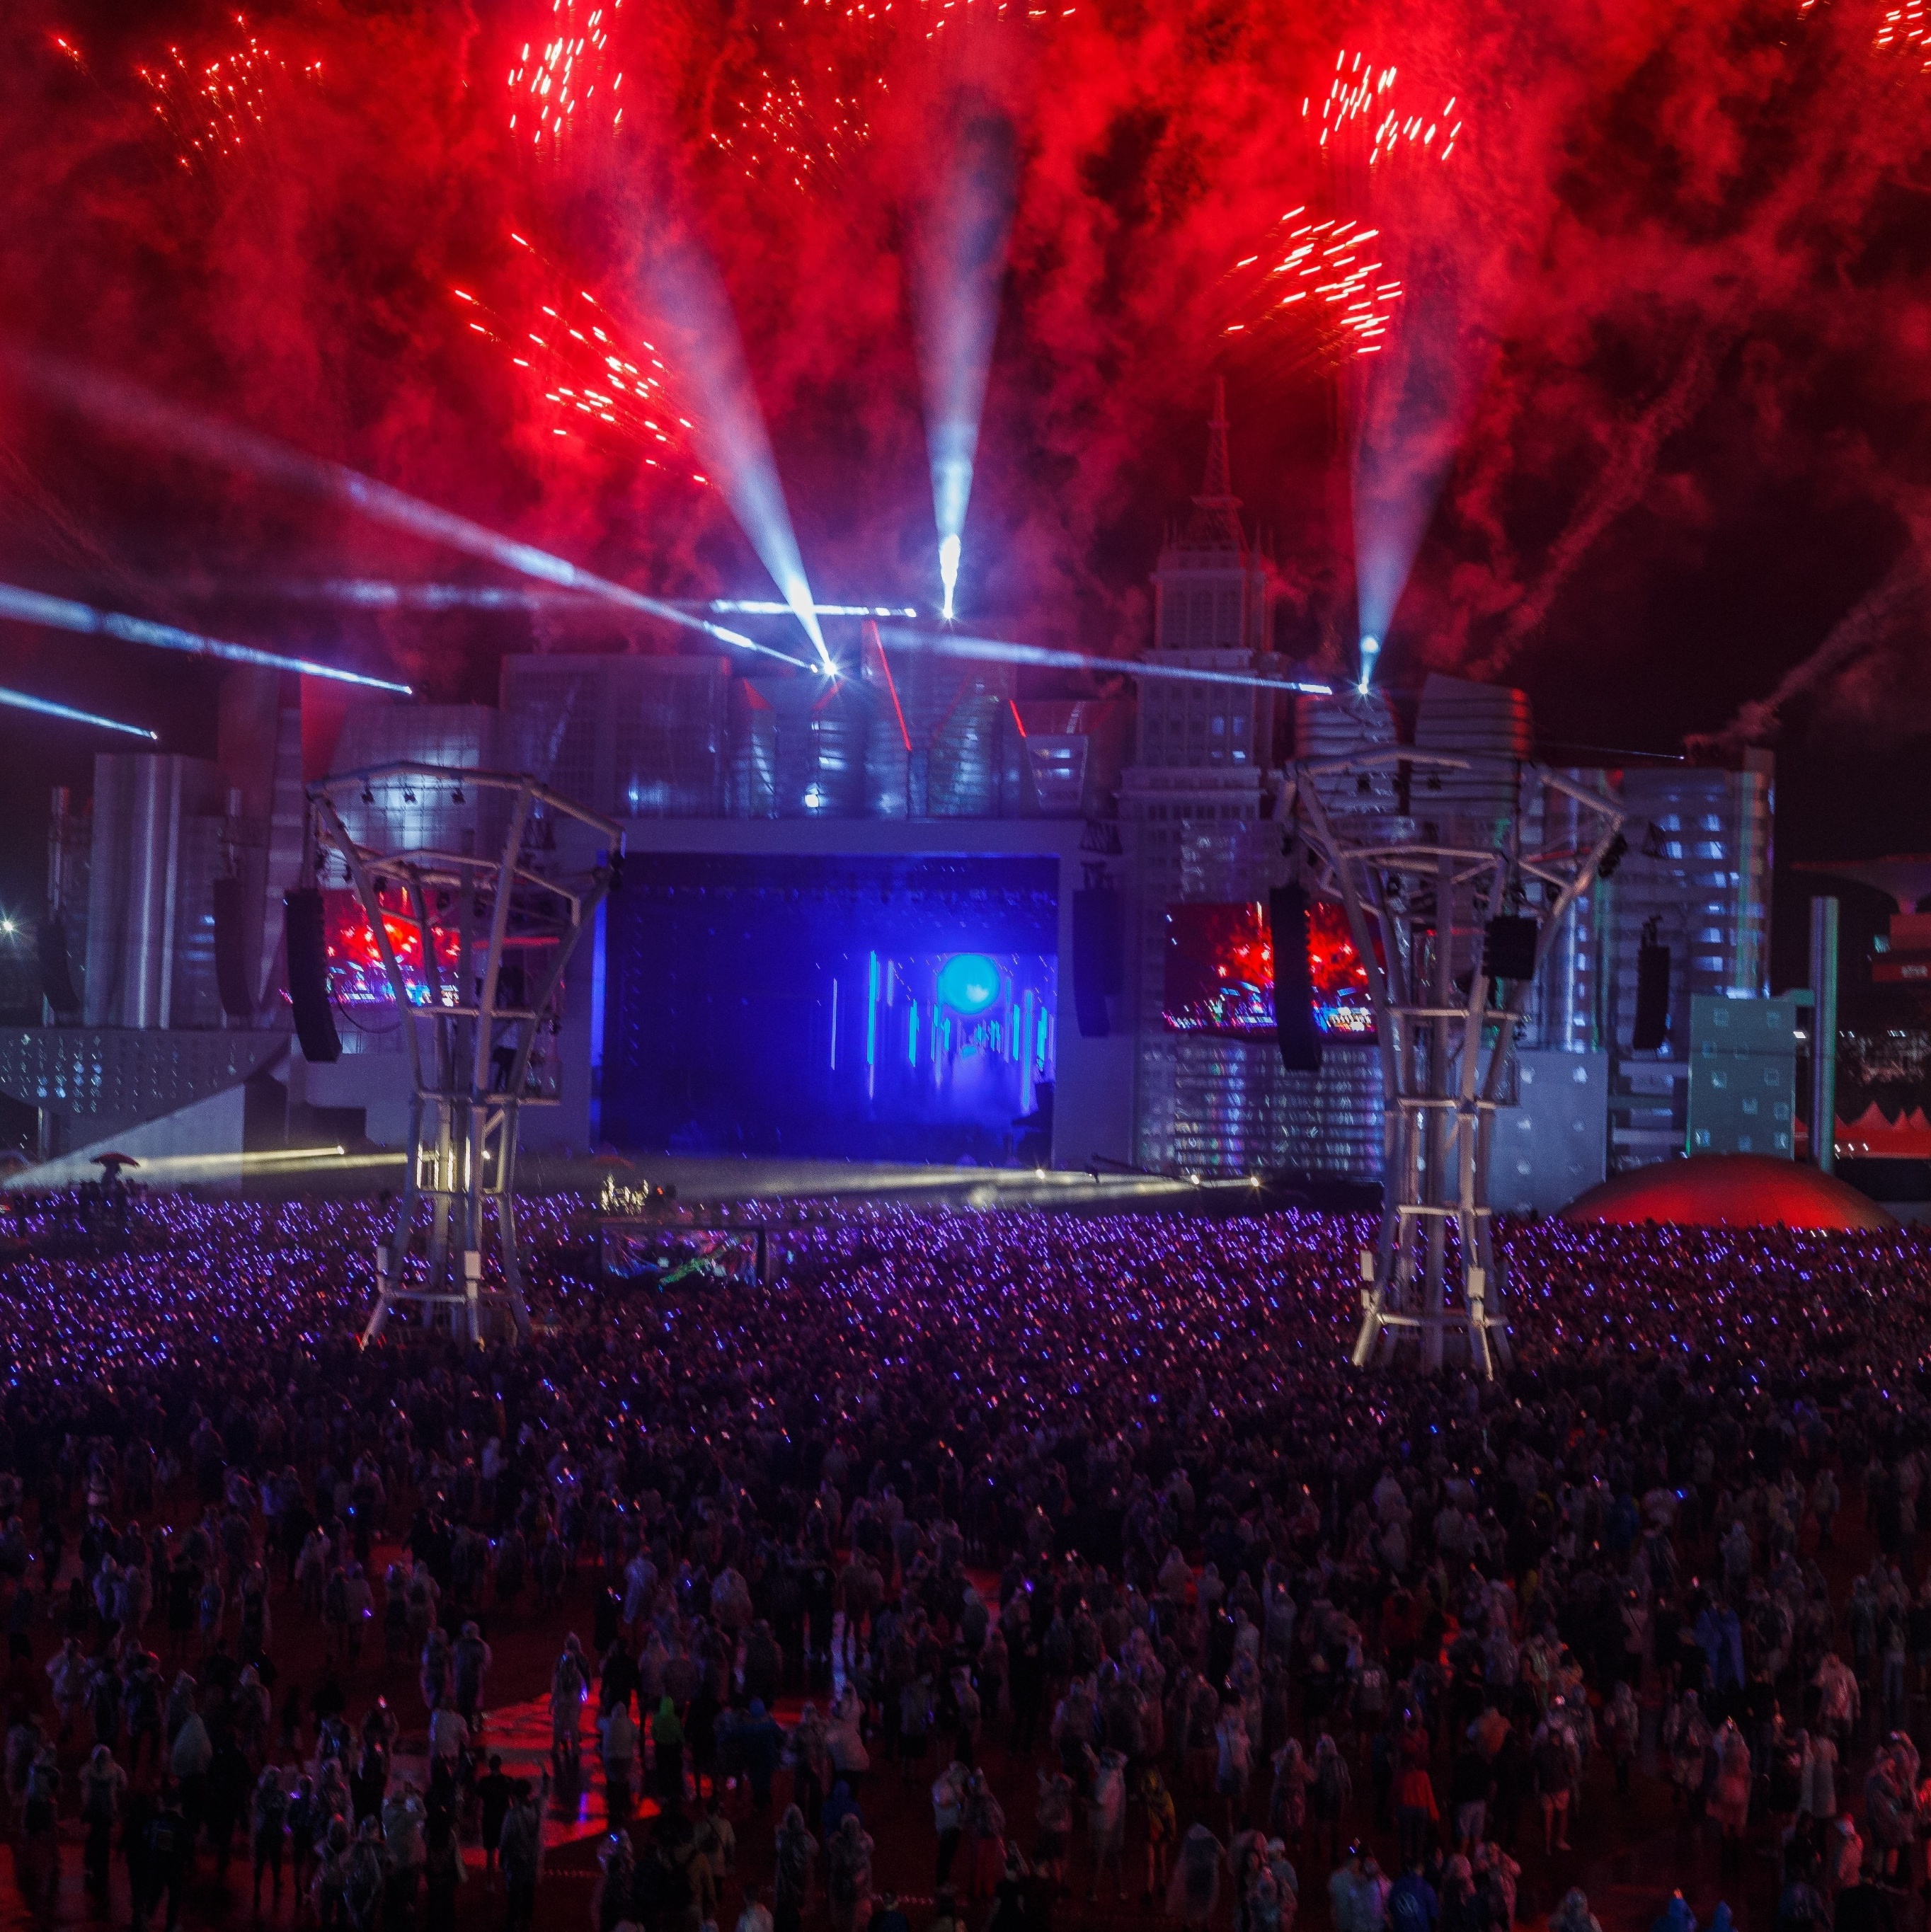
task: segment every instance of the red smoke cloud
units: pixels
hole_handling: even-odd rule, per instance
[[[1605,604],[1638,628],[1658,594],[1853,518],[1869,541],[1771,642],[1740,624],[1676,707],[1679,724],[1717,729],[1863,611],[1829,672],[1869,681],[1917,608],[1891,577],[1920,521],[1927,335],[1923,50],[1878,46],[1883,10],[1863,0],[1725,0],[1689,9],[1655,0],[1283,8],[1268,0],[1083,0],[1065,10],[928,0],[869,19],[840,0],[612,7],[561,147],[531,139],[532,72],[559,16],[545,3],[475,11],[323,0],[230,22],[183,7],[94,4],[10,18],[0,58],[0,120],[10,138],[0,208],[14,335],[135,376],[662,595],[765,592],[725,502],[632,433],[560,436],[544,379],[473,330],[451,290],[521,301],[516,232],[651,342],[653,272],[695,238],[713,256],[737,312],[812,580],[820,596],[932,602],[934,541],[908,272],[938,130],[966,110],[1008,121],[1019,158],[1017,212],[966,542],[972,619],[1040,643],[1114,650],[1145,642],[1144,576],[1163,523],[1194,487],[1212,376],[1229,376],[1238,487],[1275,533],[1287,650],[1347,657],[1355,628],[1354,491],[1414,557],[1385,664],[1398,680],[1434,663],[1545,680],[1571,655],[1602,650]],[[74,436],[0,392],[0,489],[18,568],[56,590],[85,575],[446,574],[449,561],[347,520]],[[1360,363],[1318,351],[1287,322],[1230,339],[1230,272],[1296,205],[1374,227],[1403,291],[1382,352]],[[1310,136],[1344,47],[1398,72],[1405,99],[1455,100],[1464,131],[1444,166]],[[380,616],[389,661],[434,689],[478,688],[495,651],[527,645],[525,620]],[[252,38],[265,54],[231,142],[184,153],[182,92],[160,102],[138,68],[227,61]]]

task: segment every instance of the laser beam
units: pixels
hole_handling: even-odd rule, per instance
[[[131,643],[302,674],[404,695],[413,694],[411,686],[204,636],[175,627],[5,584],[0,584],[0,619],[84,634],[105,635]]]
[[[596,609],[601,600],[587,592],[530,589],[520,586],[346,578],[314,580],[278,579],[213,584],[203,579],[160,580],[152,586],[173,596],[197,598],[216,595],[302,602],[335,603],[353,607],[434,611],[463,610],[521,611]],[[780,616],[792,614],[790,604],[776,600],[717,598],[665,600],[680,611]],[[846,618],[918,617],[917,608],[818,602],[812,607],[817,615]]]
[[[8,688],[0,688],[0,706],[17,709],[67,722],[136,737],[150,742],[158,742],[158,734],[151,730],[75,709],[53,701]]]
[[[1263,677],[1248,674],[1162,664],[1156,661],[1104,658],[1015,641],[882,625],[878,628],[881,640],[948,658],[1092,671],[1140,679],[1236,686],[1308,694],[1332,695],[1333,687],[1326,682]]]
[[[915,607],[873,607],[817,602],[812,608],[820,616],[866,618],[898,617],[915,618],[919,614]],[[787,604],[743,600],[717,599],[710,601],[708,608],[717,612],[776,616],[787,614],[791,608]]]
[[[34,393],[134,440],[251,474],[262,482],[353,508],[371,520],[461,553],[489,560],[518,575],[602,598],[608,602],[704,633],[738,648],[793,663],[797,660],[729,628],[596,574],[533,545],[505,537],[485,526],[330,460],[314,458],[267,436],[206,416],[127,380],[82,368],[42,352],[8,349],[0,358]]]

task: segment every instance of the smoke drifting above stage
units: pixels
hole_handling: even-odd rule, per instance
[[[508,6],[479,20],[425,7],[365,17],[324,0],[297,15],[218,27],[168,4],[8,26],[0,106],[24,160],[0,186],[14,342],[364,480],[351,490],[174,454],[0,384],[6,582],[221,638],[236,634],[221,586],[268,580],[441,583],[452,548],[487,574],[470,597],[345,604],[326,616],[345,655],[435,696],[487,691],[501,651],[545,644],[557,590],[600,598],[627,648],[749,647],[753,633],[707,607],[777,596],[796,621],[755,642],[824,668],[818,604],[938,612],[956,595],[972,634],[1091,658],[1144,646],[1148,562],[1191,489],[1212,379],[1226,378],[1239,494],[1272,538],[1280,649],[1335,682],[1479,668],[1610,700],[1670,679],[1667,730],[1719,731],[1806,664],[1811,722],[1906,661],[1914,600],[1872,596],[1914,544],[1931,325],[1916,198],[1927,154],[1924,51],[1866,0],[1497,9],[1461,0],[1399,10],[958,5]],[[207,590],[194,609],[134,604],[126,586],[189,574]],[[1761,705],[1746,728],[1786,729],[1788,710]],[[519,575],[539,594],[488,602]]]

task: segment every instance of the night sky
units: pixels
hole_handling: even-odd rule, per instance
[[[932,604],[937,573],[917,351],[974,284],[952,250],[995,157],[1013,212],[962,578],[962,613],[990,634],[1116,654],[1147,640],[1148,570],[1198,478],[1213,377],[1226,379],[1235,485],[1273,547],[1283,651],[1351,668],[1359,571],[1401,585],[1383,674],[1398,688],[1439,668],[1524,683],[1547,745],[1679,751],[1686,734],[1771,745],[1779,755],[1779,859],[1931,848],[1931,667],[1922,648],[1931,364],[1931,47],[1922,14],[1856,0],[1341,5],[1093,4],[1029,14],[978,0],[710,4],[356,5],[331,1],[251,11],[120,4],[11,8],[0,34],[4,346],[56,354],[363,471],[638,588],[670,596],[773,594],[727,503],[717,314],[692,293],[716,265],[818,597]],[[7,581],[413,680],[428,697],[491,698],[505,650],[682,647],[675,634],[611,616],[402,615],[281,601],[275,586],[329,578],[509,583],[502,573],[54,406],[0,368],[0,573]],[[3,681],[155,727],[168,749],[212,751],[213,673],[151,652],[5,625]],[[47,785],[86,783],[96,737],[2,714],[0,899],[36,910]],[[1299,273],[1304,230],[1327,252],[1352,232],[1378,318],[1368,328]],[[573,408],[601,367],[558,334],[593,310],[638,384],[602,418]],[[545,43],[581,40],[566,82]]]

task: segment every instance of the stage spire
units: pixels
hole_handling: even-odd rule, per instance
[[[1216,376],[1203,488],[1194,500],[1195,508],[1189,523],[1185,546],[1192,550],[1225,550],[1244,557],[1245,546],[1239,514],[1239,502],[1233,493],[1228,450],[1224,379]]]

